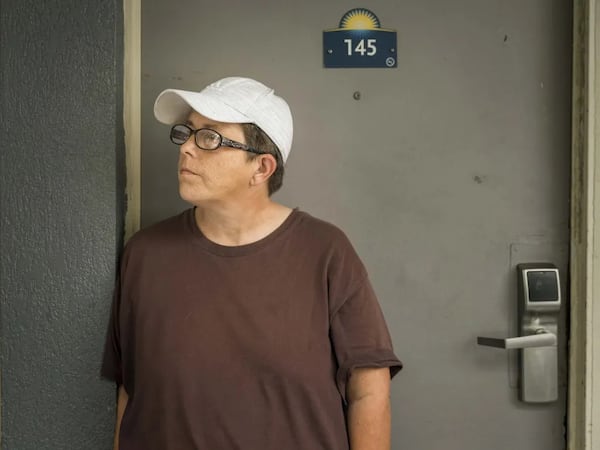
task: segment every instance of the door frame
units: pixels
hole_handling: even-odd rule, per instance
[[[124,232],[126,241],[140,228],[141,220],[141,4],[141,0],[123,0],[124,27],[123,102],[123,118],[126,153],[125,157],[126,165],[126,206]]]
[[[600,150],[596,149],[600,141],[600,61],[600,0],[573,0],[573,73],[572,140],[570,270],[570,300],[569,377],[567,415],[567,450],[591,450],[600,444]],[[124,14],[124,118],[127,180],[126,189],[127,208],[125,220],[125,240],[140,228],[141,202],[141,0],[123,0]]]
[[[598,447],[600,442],[600,151],[597,147],[600,142],[600,3],[596,0],[575,0],[573,26],[572,145],[571,200],[570,275],[570,308],[569,375],[567,425],[568,450],[591,450]]]

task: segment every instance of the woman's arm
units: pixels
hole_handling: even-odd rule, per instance
[[[359,368],[352,371],[347,386],[348,412],[348,430],[351,450],[390,450],[391,442],[390,374],[389,368]]]
[[[117,409],[117,416],[115,430],[114,443],[113,450],[119,450],[119,440],[120,428],[123,415],[129,399],[128,395],[123,385],[120,385],[118,390]]]

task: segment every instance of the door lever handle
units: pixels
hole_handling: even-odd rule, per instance
[[[510,338],[504,338],[478,337],[477,340],[478,345],[488,346],[506,349],[517,349],[543,347],[552,347],[557,345],[557,338],[555,334],[546,331],[542,331],[535,334]]]
[[[521,367],[521,379],[520,396],[522,401],[533,403],[543,403],[557,400],[558,396],[557,371],[557,360],[558,354],[556,333],[539,328],[535,333],[518,337],[504,338],[478,337],[476,342],[480,345],[506,349],[518,349],[520,353]]]
[[[545,403],[558,401],[558,327],[561,303],[561,293],[558,270],[553,264],[545,263],[517,264],[518,295],[517,300],[518,326],[517,336],[508,338],[478,337],[477,344],[479,345],[517,351],[520,364],[519,396],[522,401],[528,403]]]

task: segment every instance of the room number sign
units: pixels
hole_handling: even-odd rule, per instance
[[[340,21],[338,28],[323,31],[323,44],[324,66],[330,68],[374,67],[389,68],[397,68],[397,59],[396,50],[397,36],[395,31],[381,28],[379,20],[375,14],[368,9],[356,8],[347,12]]]

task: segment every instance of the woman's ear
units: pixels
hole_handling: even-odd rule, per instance
[[[274,156],[269,154],[259,155],[253,162],[256,164],[256,169],[250,181],[250,185],[255,186],[262,184],[267,182],[270,177],[275,171],[277,167],[277,162]]]

